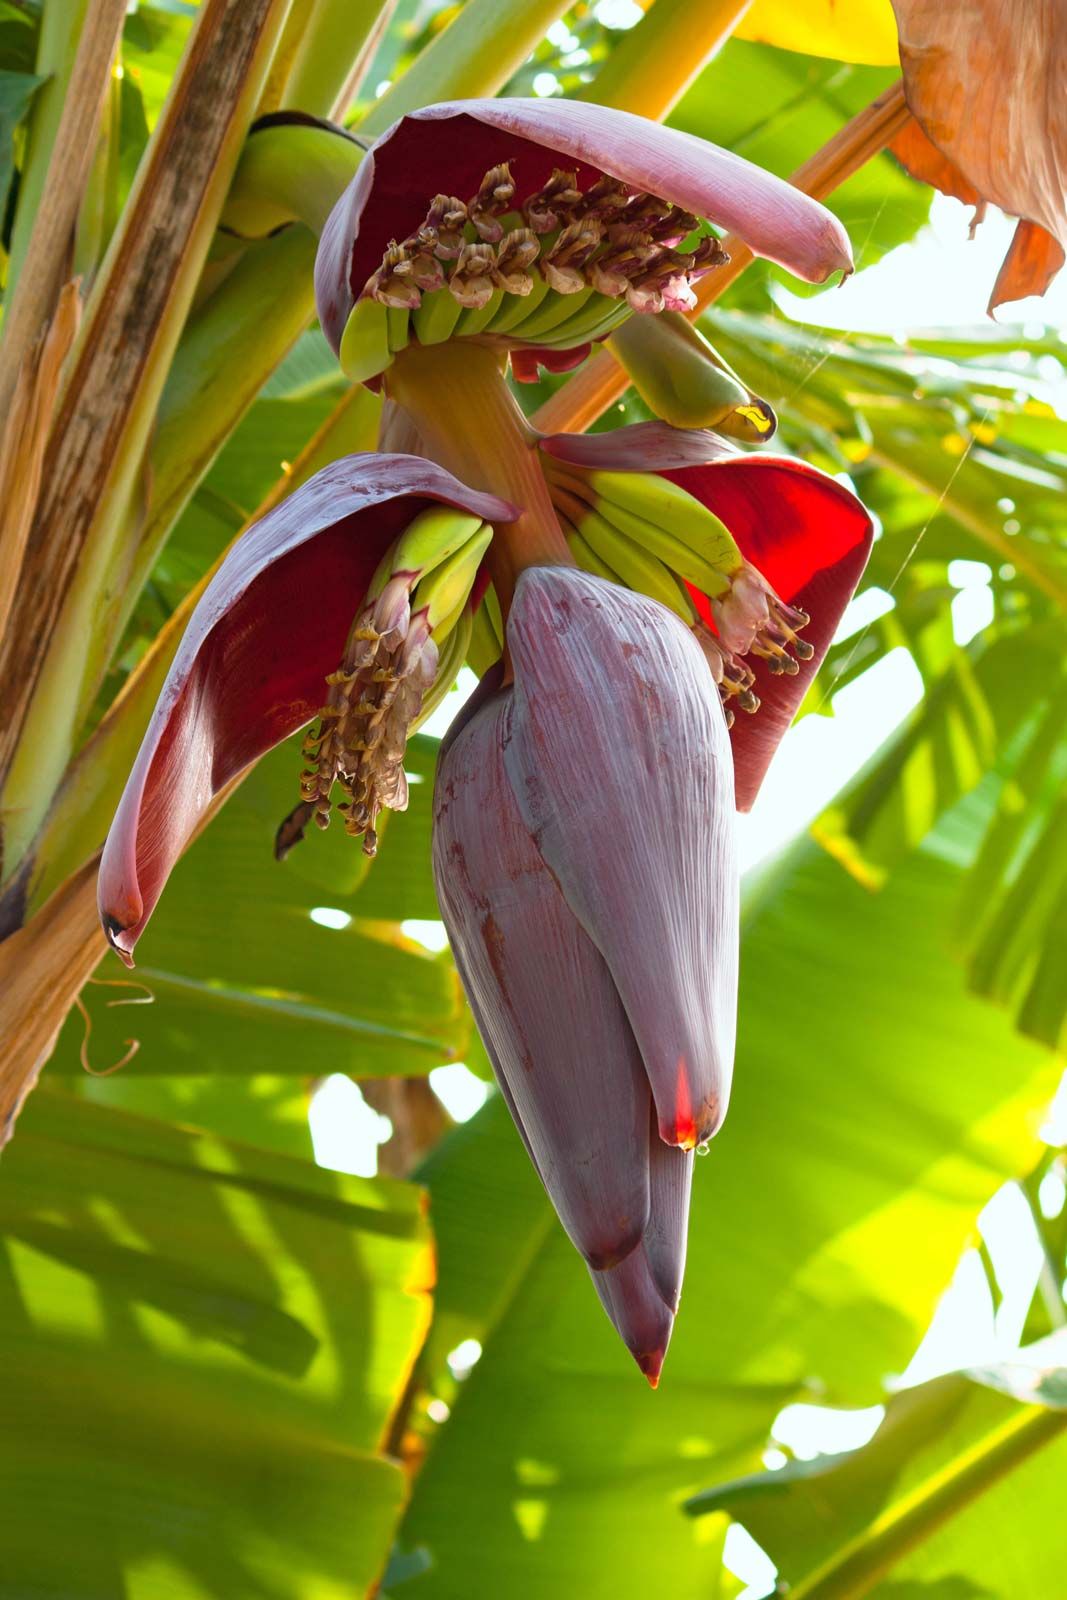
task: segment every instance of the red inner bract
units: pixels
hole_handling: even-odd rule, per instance
[[[761,703],[756,714],[738,714],[731,732],[738,809],[750,810],[779,743],[794,718],[826,654],[841,617],[867,563],[872,537],[870,518],[849,490],[804,464],[750,456],[733,458],[733,462],[664,472],[664,476],[698,498],[725,522],[746,559],[760,571],[781,598],[803,609],[812,618],[802,633],[815,652],[794,677],[772,674],[765,663],[752,654],[745,661],[756,673],[756,691]],[[707,621],[707,601],[693,592],[698,608]]]
[[[783,600],[795,603],[801,591],[817,573],[838,563],[857,547],[869,524],[860,504],[843,489],[839,497],[833,493],[832,480],[805,470],[803,465],[750,456],[727,467],[721,464],[665,472],[661,475],[697,498],[723,520],[745,555]],[[817,523],[812,516],[813,489],[820,488]]]
[[[488,168],[507,162],[516,185],[515,207],[542,188],[557,167],[577,172],[577,186],[584,191],[602,176],[601,169],[560,154],[542,144],[485,124],[461,113],[435,129],[433,122],[404,119],[382,148],[375,151],[374,181],[359,218],[350,264],[350,289],[356,298],[378,265],[389,240],[407,238],[421,225],[436,194],[445,193],[466,201],[477,192]]]

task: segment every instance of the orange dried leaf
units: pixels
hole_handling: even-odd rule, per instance
[[[894,141],[893,150],[915,176],[972,203],[991,202],[1021,221],[993,290],[989,312],[1005,301],[1043,292],[1064,262],[1067,239],[1067,11],[1058,0],[972,0],[965,6],[943,4],[943,0],[893,0],[908,104],[925,137],[907,132]]]

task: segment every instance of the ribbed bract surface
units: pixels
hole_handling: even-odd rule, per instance
[[[604,1306],[647,1377],[656,1382],[678,1303],[684,1263],[692,1146],[719,1126],[728,1095],[736,1012],[738,887],[733,837],[733,774],[723,712],[705,660],[687,628],[657,603],[570,568],[533,568],[520,577],[508,627],[516,684],[485,697],[442,751],[435,800],[434,865],[438,896],[461,975],[508,1105],[565,1227],[587,1260]]]

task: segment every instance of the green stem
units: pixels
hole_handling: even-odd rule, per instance
[[[116,545],[116,563],[124,575],[108,614],[98,619],[95,629],[97,650],[86,687],[92,700],[142,590],[170,532],[218,451],[216,413],[221,396],[241,420],[255,399],[262,384],[262,363],[278,364],[300,336],[313,309],[312,286],[315,240],[305,227],[294,227],[250,247],[215,293],[190,317],[166,381],[146,462],[144,499],[131,508],[123,539]],[[281,307],[276,306],[265,264],[286,275],[296,266],[303,268],[298,288]]]
[[[790,1600],[861,1600],[901,1559],[992,1486],[1060,1434],[1067,1425],[1067,1412],[1026,1407],[991,1435],[961,1455],[876,1520],[813,1573],[790,1588]]]
[[[340,120],[358,92],[366,71],[396,8],[397,0],[315,0],[310,26],[305,31],[293,57],[290,70],[281,98],[281,106]]]
[[[655,0],[643,19],[619,42],[582,97],[597,103],[630,111],[658,121],[664,118],[721,48],[750,7],[753,0]]]
[[[118,562],[131,506],[142,489],[140,471],[165,381],[237,159],[287,9],[286,0],[249,0],[240,8],[221,0],[204,0],[166,107],[140,165],[137,182],[95,286],[49,446],[33,535],[27,548],[16,606],[18,621],[2,642],[7,716],[1,726],[5,876],[12,875],[37,829],[72,751],[76,729],[75,708],[89,678],[98,625],[124,575]]]
[[[354,175],[366,151],[343,131],[284,122],[256,129],[246,141],[221,217],[221,226],[249,238],[265,237],[294,221],[301,221],[318,237],[332,209]]]
[[[369,109],[359,126],[361,132],[378,135],[405,113],[439,101],[493,95],[514,75],[541,41],[550,26],[568,10],[570,0],[469,0],[446,27],[421,53],[404,74]]]
[[[398,355],[386,376],[387,394],[413,419],[426,454],[470,486],[496,495],[522,508],[516,522],[498,525],[486,560],[505,616],[520,572],[531,565],[574,565],[550,498],[537,447],[537,435],[530,429],[503,375],[498,354],[488,346],[447,344],[426,347],[412,345]]]
[[[9,305],[19,275],[44,192],[49,165],[67,94],[85,18],[91,0],[45,0],[38,36],[35,73],[46,80],[37,93],[27,122],[25,152],[20,175],[18,202],[12,233],[4,294]]]

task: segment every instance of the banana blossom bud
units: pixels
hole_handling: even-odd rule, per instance
[[[194,611],[163,688],[107,838],[99,873],[98,906],[109,942],[127,965],[174,865],[219,791],[260,756],[318,715],[320,726],[304,749],[310,764],[301,781],[302,802],[279,830],[278,854],[286,853],[311,818],[325,826],[335,779],[346,794],[346,825],[371,845],[377,810],[404,806],[403,743],[440,671],[458,666],[449,630],[470,629],[467,602],[488,537],[487,522],[514,520],[514,506],[469,489],[441,468],[418,457],[377,453],[342,458],[318,473],[237,540],[212,577]]]
[[[716,1132],[726,1108],[734,1049],[738,930],[738,879],[733,836],[733,774],[727,731],[713,680],[693,633],[659,603],[572,568],[535,566],[521,574],[507,624],[515,686],[493,692],[489,679],[443,747],[435,792],[434,867],[439,901],[461,977],[514,1119],[568,1234],[585,1258],[608,1314],[652,1384],[656,1384],[682,1287],[692,1150]]]

